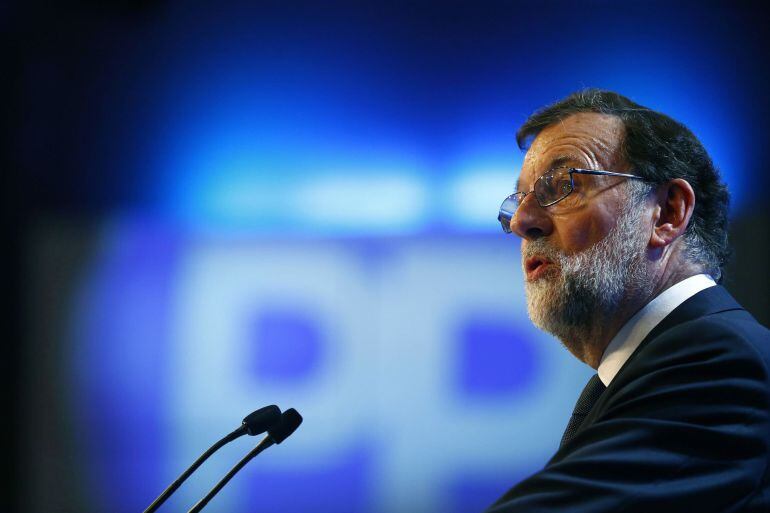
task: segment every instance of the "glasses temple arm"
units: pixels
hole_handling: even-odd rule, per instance
[[[616,176],[635,179],[646,180],[645,178],[640,176],[629,174],[616,172],[597,170],[590,170],[584,169],[572,168],[571,171],[580,174],[597,175]]]

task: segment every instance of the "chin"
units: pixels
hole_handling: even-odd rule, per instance
[[[557,284],[552,276],[541,275],[534,280],[525,282],[525,293],[527,301],[527,307],[529,316],[535,326],[548,331],[557,317],[562,303]]]

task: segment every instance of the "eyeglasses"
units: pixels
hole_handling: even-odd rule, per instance
[[[540,176],[535,182],[531,191],[527,192],[517,192],[510,195],[504,200],[500,208],[498,218],[505,233],[511,233],[510,223],[516,211],[527,195],[534,193],[538,204],[542,207],[547,207],[555,204],[566,198],[574,189],[574,181],[573,174],[616,176],[634,179],[645,180],[645,178],[635,175],[608,171],[583,169],[567,167],[556,167]]]

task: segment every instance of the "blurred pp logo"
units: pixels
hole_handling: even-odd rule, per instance
[[[219,500],[220,507],[238,510],[246,504],[260,504],[270,511],[367,511],[387,513],[454,511],[482,507],[510,484],[541,465],[554,449],[574,398],[567,385],[575,376],[557,344],[533,329],[525,314],[515,249],[492,238],[463,241],[313,242],[259,243],[247,245],[205,244],[189,248],[178,270],[169,368],[174,392],[169,417],[177,443],[172,460],[179,461],[198,453],[225,420],[237,418],[251,408],[271,403],[297,408],[307,420],[300,431],[273,456],[253,463],[252,478],[240,477]],[[260,493],[266,478],[291,495],[269,500]],[[227,471],[228,462],[208,467],[211,480]]]

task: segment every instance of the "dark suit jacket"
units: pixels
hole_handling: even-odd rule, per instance
[[[745,311],[721,286],[708,288],[685,301],[652,330],[612,381],[579,428],[574,438],[558,451],[544,469],[512,488],[487,511],[494,513],[534,512],[605,513],[680,513],[769,513],[770,505],[770,332]]]

